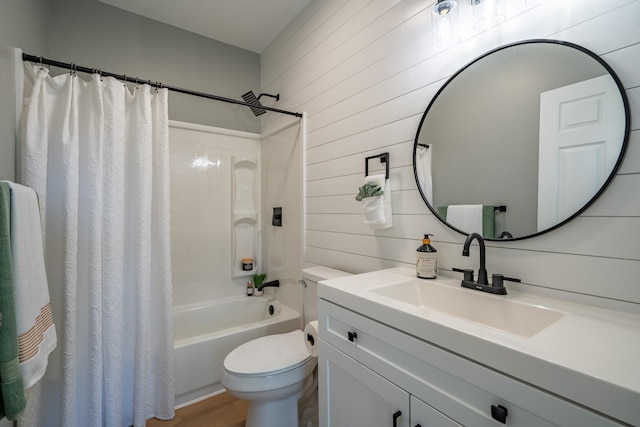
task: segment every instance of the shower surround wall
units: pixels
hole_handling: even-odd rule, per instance
[[[461,21],[462,41],[447,48],[433,45],[430,14],[434,1],[414,0],[330,0],[313,2],[262,52],[262,92],[281,92],[280,108],[306,112],[307,122],[305,222],[305,265],[321,264],[358,273],[396,266],[412,267],[420,237],[425,232],[433,233],[441,269],[477,268],[477,258],[461,257],[463,236],[442,225],[425,206],[417,190],[412,167],[413,142],[421,116],[438,89],[456,70],[481,54],[503,44],[531,38],[550,38],[575,42],[602,56],[618,73],[631,104],[632,128],[629,149],[620,171],[603,196],[595,204],[570,223],[546,235],[523,241],[488,243],[487,264],[490,270],[521,278],[525,289],[640,312],[640,252],[636,243],[640,240],[640,73],[640,1],[627,0],[564,2],[530,2],[509,0],[509,7],[520,8],[505,23],[485,32],[472,34],[470,22]],[[364,226],[360,205],[353,199],[364,176],[364,157],[390,151],[394,225],[391,229],[373,231]],[[263,125],[262,134],[280,126],[284,118],[269,116]],[[465,126],[465,117],[459,117],[460,126]]]
[[[260,230],[259,199],[259,179],[252,179],[253,174],[259,174],[260,148],[259,136],[254,134],[171,121],[170,128],[171,182],[171,235],[174,296],[174,307],[213,301],[243,295],[251,272],[242,272],[239,261],[244,257],[254,257],[256,267],[260,268],[259,234]],[[244,255],[233,248],[239,248],[248,253]]]

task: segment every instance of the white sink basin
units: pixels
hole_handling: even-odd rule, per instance
[[[526,337],[531,337],[563,317],[564,313],[544,307],[509,300],[507,296],[494,296],[478,291],[462,288],[457,288],[431,281],[426,281],[419,279],[413,279],[408,281],[380,287],[369,290],[373,293],[427,310],[442,312],[507,332]]]

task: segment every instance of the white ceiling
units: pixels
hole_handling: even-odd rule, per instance
[[[180,28],[238,47],[259,53],[281,32],[284,27],[308,5],[311,0],[98,0],[104,3]]]

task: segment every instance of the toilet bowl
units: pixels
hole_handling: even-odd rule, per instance
[[[310,355],[305,346],[303,331],[297,330],[289,333],[265,336],[243,344],[229,353],[224,362],[222,382],[227,390],[237,398],[249,401],[246,427],[298,426],[297,401],[311,384],[313,370],[317,364],[317,358]]]
[[[241,345],[230,352],[224,360],[222,383],[230,394],[240,399],[249,401],[246,427],[298,427],[298,400],[318,385],[313,381],[313,373],[317,363],[317,357],[312,356],[306,348],[304,333],[300,329],[288,333],[264,336]],[[318,266],[303,270],[304,295],[303,310],[305,314],[304,323],[317,319],[317,281],[345,276],[349,273]]]

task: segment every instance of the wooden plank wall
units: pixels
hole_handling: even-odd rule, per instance
[[[306,113],[304,254],[305,265],[325,265],[353,272],[363,272],[395,266],[413,267],[423,232],[434,233],[433,243],[439,252],[439,267],[444,271],[455,267],[478,268],[477,248],[469,258],[460,256],[464,237],[442,225],[425,206],[417,190],[412,167],[413,140],[421,116],[437,89],[461,66],[494,47],[524,39],[545,38],[572,41],[601,55],[617,72],[626,89],[632,112],[632,129],[629,149],[620,171],[604,195],[581,216],[552,233],[523,241],[488,243],[487,269],[523,279],[521,288],[618,309],[640,312],[640,71],[640,0],[588,0],[577,2],[544,2],[533,6],[522,0],[509,0],[509,19],[497,28],[474,34],[461,9],[461,21],[465,22],[461,42],[446,49],[433,44],[431,28],[431,0],[314,0],[262,54],[262,92],[281,94],[280,108]],[[353,199],[364,176],[364,157],[386,151],[390,152],[394,225],[391,229],[373,231],[363,225],[361,206]],[[263,122],[262,134],[281,127],[290,118],[272,113]]]

